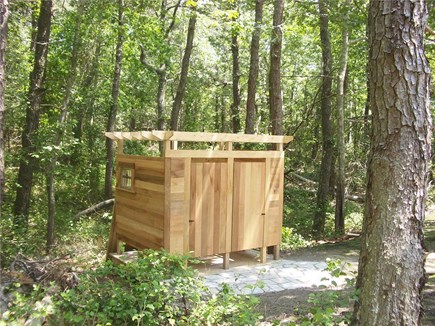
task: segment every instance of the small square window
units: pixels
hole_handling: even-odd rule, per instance
[[[121,174],[121,187],[127,189],[131,189],[132,187],[132,169],[128,168],[123,168]]]
[[[123,164],[121,163],[118,172],[119,170],[118,181],[118,187],[121,189],[125,190],[134,191],[134,173],[135,169],[134,164]]]

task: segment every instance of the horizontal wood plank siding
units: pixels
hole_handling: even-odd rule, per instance
[[[284,155],[282,151],[233,151],[230,144],[224,144],[226,150],[171,150],[167,141],[164,158],[154,158],[130,155],[118,155],[117,175],[118,183],[121,175],[120,169],[131,166],[134,171],[131,189],[116,188],[116,201],[113,233],[118,241],[123,241],[139,249],[148,248],[156,249],[163,248],[172,253],[190,253],[197,258],[255,248],[262,248],[280,245],[283,210]]]
[[[116,191],[116,231],[119,239],[139,249],[148,248],[156,249],[164,247],[164,160],[161,158],[148,158],[140,156],[128,155],[118,155],[118,169],[125,164],[134,164],[134,188],[130,191],[126,191],[118,187]]]

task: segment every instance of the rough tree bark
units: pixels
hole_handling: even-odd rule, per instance
[[[2,219],[2,209],[4,193],[4,187],[5,183],[4,170],[5,165],[4,162],[4,143],[3,139],[4,123],[4,116],[5,108],[4,103],[5,81],[5,54],[7,38],[7,32],[9,12],[9,7],[8,0],[1,0],[0,3],[0,223]]]
[[[372,116],[371,146],[369,156],[367,176],[368,180],[357,286],[361,291],[360,298],[355,307],[354,317],[356,325],[419,325],[422,310],[421,293],[424,282],[423,226],[425,210],[425,202],[431,147],[432,127],[429,98],[430,69],[424,52],[423,35],[428,16],[425,0],[401,0],[377,1],[371,0],[369,6],[368,30],[369,38],[369,59],[370,105]]]
[[[237,134],[240,130],[240,104],[241,100],[239,83],[240,81],[240,62],[239,51],[238,36],[239,32],[237,30],[233,30],[232,33],[231,43],[232,59],[232,89],[233,101],[231,107],[232,132]],[[232,20],[235,22],[235,19]]]
[[[122,62],[124,37],[123,24],[124,26],[124,0],[118,0],[118,36],[116,48],[114,72],[112,86],[112,96],[106,131],[110,132],[114,132],[116,118],[118,107],[118,100],[122,66]],[[113,197],[112,181],[113,175],[114,141],[106,137],[106,154],[107,152],[106,160],[105,183],[105,199],[109,199]]]
[[[317,193],[317,208],[314,217],[312,232],[316,238],[324,231],[326,216],[326,211],[328,204],[328,196],[330,185],[330,181],[333,152],[333,130],[331,118],[332,72],[332,57],[329,30],[329,19],[328,0],[319,0],[319,21],[322,55],[322,87],[321,110],[322,148],[322,159],[319,174],[319,185]]]
[[[182,59],[182,63],[179,82],[176,93],[171,114],[171,130],[178,130],[179,114],[180,114],[181,106],[184,97],[187,81],[188,72],[190,61],[191,54],[193,49],[193,41],[195,32],[195,28],[197,16],[196,12],[193,8],[189,20],[187,38],[184,54]]]
[[[350,5],[350,0],[345,0],[345,6],[346,6],[342,29],[342,45],[340,63],[339,73],[337,81],[337,142],[338,162],[338,166],[336,180],[336,196],[335,219],[335,232],[338,234],[344,234],[345,220],[344,212],[345,202],[346,183],[345,182],[345,137],[344,122],[345,100],[345,82],[348,63],[349,41],[349,31],[348,24],[349,20],[348,9]]]
[[[282,39],[282,26],[281,28],[284,8],[284,0],[274,0],[273,21],[273,25],[271,38],[270,57],[269,86],[270,117],[272,126],[272,134],[277,135],[283,135],[283,103],[281,85],[281,61]]]
[[[254,30],[252,33],[252,37],[250,49],[250,64],[248,82],[247,100],[246,109],[246,118],[245,133],[250,134],[254,134],[255,120],[255,113],[256,109],[255,102],[257,83],[258,74],[259,70],[259,48],[262,24],[263,8],[264,0],[256,0],[255,13],[255,17]]]
[[[82,16],[85,8],[84,9],[85,0],[79,0],[77,6],[77,10],[73,41],[71,54],[70,71],[66,82],[64,95],[57,126],[55,126],[56,130],[53,142],[53,147],[59,147],[61,143],[65,128],[65,124],[68,116],[73,87],[75,82],[77,73],[78,57],[80,42],[80,33]],[[48,254],[54,245],[55,233],[55,216],[56,212],[55,187],[55,172],[58,155],[56,150],[52,152],[52,156],[48,164],[46,171],[46,184],[48,200],[47,232],[46,243],[46,251]]]
[[[22,158],[20,164],[18,175],[16,197],[14,205],[14,224],[19,225],[27,225],[28,220],[32,186],[33,180],[33,173],[37,164],[36,158],[32,155],[36,152],[35,135],[39,125],[39,116],[41,103],[44,91],[45,71],[47,60],[51,28],[52,8],[53,4],[51,0],[41,0],[38,22],[33,70],[30,76],[30,85],[28,99],[29,103],[26,110],[26,120],[22,135]]]

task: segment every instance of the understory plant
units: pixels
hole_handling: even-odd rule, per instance
[[[255,324],[260,319],[254,308],[258,303],[258,299],[252,296],[236,294],[228,285],[223,285],[218,294],[212,295],[195,269],[188,265],[189,257],[169,254],[164,251],[157,251],[147,250],[139,253],[137,261],[125,264],[115,265],[111,262],[106,262],[94,269],[89,270],[81,274],[79,284],[73,288],[51,296],[52,307],[46,317],[47,324],[52,325],[192,325],[230,324],[235,325]],[[20,297],[19,307],[11,306],[13,313],[9,314],[9,320],[5,320],[8,324],[31,317],[21,309],[25,298]],[[37,302],[31,300],[36,295],[30,295],[26,303],[31,306]]]
[[[308,247],[310,245],[310,241],[306,240],[303,236],[295,232],[296,231],[292,228],[286,227],[282,227],[282,236],[281,249],[284,250],[292,250],[300,248]]]
[[[309,305],[308,311],[301,311],[302,315],[298,322],[289,325],[300,325],[304,326],[315,325],[323,326],[336,325],[346,325],[350,323],[351,313],[351,307],[358,298],[359,294],[355,287],[355,272],[348,272],[344,271],[345,267],[349,266],[349,263],[344,263],[339,259],[330,259],[328,257],[326,261],[327,265],[325,271],[328,271],[331,276],[330,278],[324,278],[321,280],[330,282],[329,286],[323,285],[319,287],[324,290],[310,293],[307,301]],[[337,279],[344,276],[345,284],[344,289],[334,290],[325,289],[330,286],[337,287]]]

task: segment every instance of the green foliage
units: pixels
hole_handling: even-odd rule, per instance
[[[296,231],[292,228],[286,227],[282,227],[282,236],[281,249],[284,250],[292,250],[300,248],[307,247],[310,245],[310,241],[306,240],[303,236],[295,232]]]
[[[18,283],[14,283],[9,286],[8,291],[13,292],[14,299],[8,310],[0,317],[0,326],[7,325],[18,325],[25,322],[22,321],[30,318],[35,319],[42,319],[54,313],[54,307],[48,295],[49,290],[35,284],[29,294],[25,294],[20,288],[23,286]]]
[[[61,294],[57,304],[57,315],[52,317],[57,322],[63,322],[69,325],[114,325],[127,324],[148,325],[202,325],[210,322],[220,324],[228,323],[243,324],[256,320],[257,316],[252,311],[256,301],[245,296],[236,295],[229,287],[224,285],[221,291],[216,296],[211,297],[195,270],[187,266],[188,259],[184,256],[170,255],[165,252],[147,250],[140,254],[137,261],[123,265],[114,265],[109,262],[94,270],[87,271],[82,277],[78,286]]]
[[[238,295],[234,291],[229,285],[224,283],[217,295],[212,297],[206,304],[200,305],[198,307],[189,318],[189,323],[193,325],[254,325],[259,320],[260,316],[253,312],[254,307],[258,304],[259,300],[256,296]]]
[[[325,326],[332,325],[341,325],[350,323],[351,313],[349,307],[357,300],[359,295],[358,291],[354,289],[355,285],[355,272],[344,272],[344,268],[350,266],[350,263],[344,264],[340,259],[335,260],[328,258],[326,259],[327,266],[325,270],[329,272],[332,278],[324,278],[323,281],[329,281],[331,286],[337,287],[337,278],[341,277],[345,277],[346,285],[345,289],[350,289],[350,292],[346,292],[342,290],[326,290],[310,293],[307,302],[310,304],[309,311],[302,311],[303,316],[302,316],[297,324],[306,326],[313,325]],[[344,313],[340,313],[339,310],[344,311]],[[292,323],[289,325],[296,325],[296,323]],[[326,288],[326,286],[322,286],[322,288]]]
[[[301,189],[291,188],[286,188],[284,194],[284,212],[283,225],[294,229],[298,233],[306,237],[307,237],[311,234],[312,220],[316,209],[315,204],[315,193]]]

